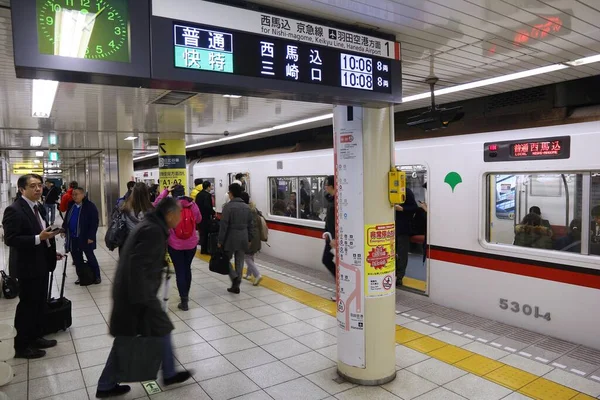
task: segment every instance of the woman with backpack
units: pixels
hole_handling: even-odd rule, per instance
[[[181,206],[181,221],[175,228],[170,230],[168,241],[168,252],[175,269],[177,285],[181,301],[178,305],[179,310],[188,311],[189,293],[192,279],[191,266],[196,253],[198,243],[197,226],[202,221],[202,217],[196,203],[189,197],[185,196],[185,188],[181,185],[176,185],[166,189],[156,198],[154,205],[158,204],[161,200],[169,195],[178,200]]]
[[[254,203],[250,201],[250,197],[247,192],[243,192],[240,197],[245,203],[249,205],[253,220],[254,220],[252,239],[246,252],[244,259],[247,266],[247,272],[244,278],[249,281],[252,275],[254,279],[253,285],[257,287],[262,279],[262,277],[255,263],[254,257],[256,253],[260,251],[261,247],[261,237],[260,230],[262,225],[259,213]]]

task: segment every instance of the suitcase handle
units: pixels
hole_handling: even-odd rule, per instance
[[[63,257],[64,257],[64,264],[62,280],[60,295],[61,300],[64,296],[65,285],[66,279],[66,272],[68,256],[66,253]],[[48,291],[48,296],[47,298],[49,302],[51,300],[52,288],[54,276],[54,271],[52,271],[50,277],[50,279]]]

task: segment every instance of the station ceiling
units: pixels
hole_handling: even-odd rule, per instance
[[[433,72],[439,78],[438,89],[501,76],[600,54],[600,1],[596,0],[252,0],[257,3],[394,34],[401,44],[403,73],[403,98],[428,92],[424,79]],[[155,152],[159,132],[185,132],[188,145],[220,139],[227,130],[232,138],[237,135],[331,113],[331,105],[244,97],[234,98],[211,94],[198,94],[178,106],[155,105],[151,103],[166,93],[161,90],[64,83],[60,84],[50,119],[31,118],[32,85],[30,80],[17,79],[14,73],[10,9],[0,7],[0,149],[9,149],[11,160],[35,158],[35,151],[47,149],[47,132],[57,131],[60,147],[66,154],[63,167],[67,167],[79,158],[103,149],[132,148],[136,157]],[[437,103],[445,103],[591,76],[600,74],[600,62],[448,94],[438,98]],[[397,110],[420,108],[428,104],[430,99],[420,99],[397,106]],[[39,136],[40,132],[46,138],[40,148],[30,148],[29,141],[30,136]],[[296,128],[291,127],[246,138],[279,134]],[[301,127],[326,125],[330,120],[321,120]],[[0,0],[0,6],[9,7],[9,0]],[[131,135],[139,138],[132,141],[123,140]]]

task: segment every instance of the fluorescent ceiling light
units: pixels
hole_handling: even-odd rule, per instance
[[[33,79],[32,102],[32,117],[41,118],[49,118],[53,105],[59,82],[46,80],[41,80]]]
[[[238,135],[225,137],[222,138],[194,144],[186,146],[187,149],[205,146],[228,141],[256,135],[297,126],[311,123],[333,118],[333,114],[332,113],[319,116],[296,121],[289,123],[283,124],[268,128],[261,129],[249,132],[243,133]]]
[[[568,65],[560,64],[554,64],[547,66],[533,69],[519,72],[482,80],[454,86],[434,91],[435,96],[447,94],[462,91],[495,84],[519,79],[561,70],[569,67]],[[402,103],[428,98],[431,96],[430,92],[420,94],[406,97],[402,99]]]
[[[223,97],[228,98],[233,98],[235,99],[243,97],[240,95],[234,95],[226,94],[224,95],[223,96]]]
[[[572,61],[566,62],[567,65],[574,67],[588,64],[598,62],[600,61],[600,54],[583,58]]]
[[[133,157],[133,161],[137,161],[157,156],[158,154],[156,151],[155,153],[151,153],[146,155],[134,158]]]
[[[36,151],[35,155],[38,157],[42,157],[44,154],[44,152],[42,151]]]
[[[43,139],[43,137],[41,136],[33,136],[31,137],[30,138],[30,146],[34,147],[38,147],[41,146]]]
[[[138,138],[136,137],[138,136],[130,136],[123,139],[126,141],[132,141]]]

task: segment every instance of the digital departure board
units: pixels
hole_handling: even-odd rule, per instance
[[[531,139],[516,141],[493,142],[484,144],[484,162],[490,162],[509,161],[532,160],[565,159],[570,158],[570,135],[563,137],[557,137],[537,139]]]
[[[389,94],[392,90],[390,68],[391,60],[377,57],[369,57],[335,49],[293,41],[288,41],[213,27],[186,23],[174,23],[173,36],[174,67],[206,71],[235,74],[260,78],[272,79],[362,90]]]

